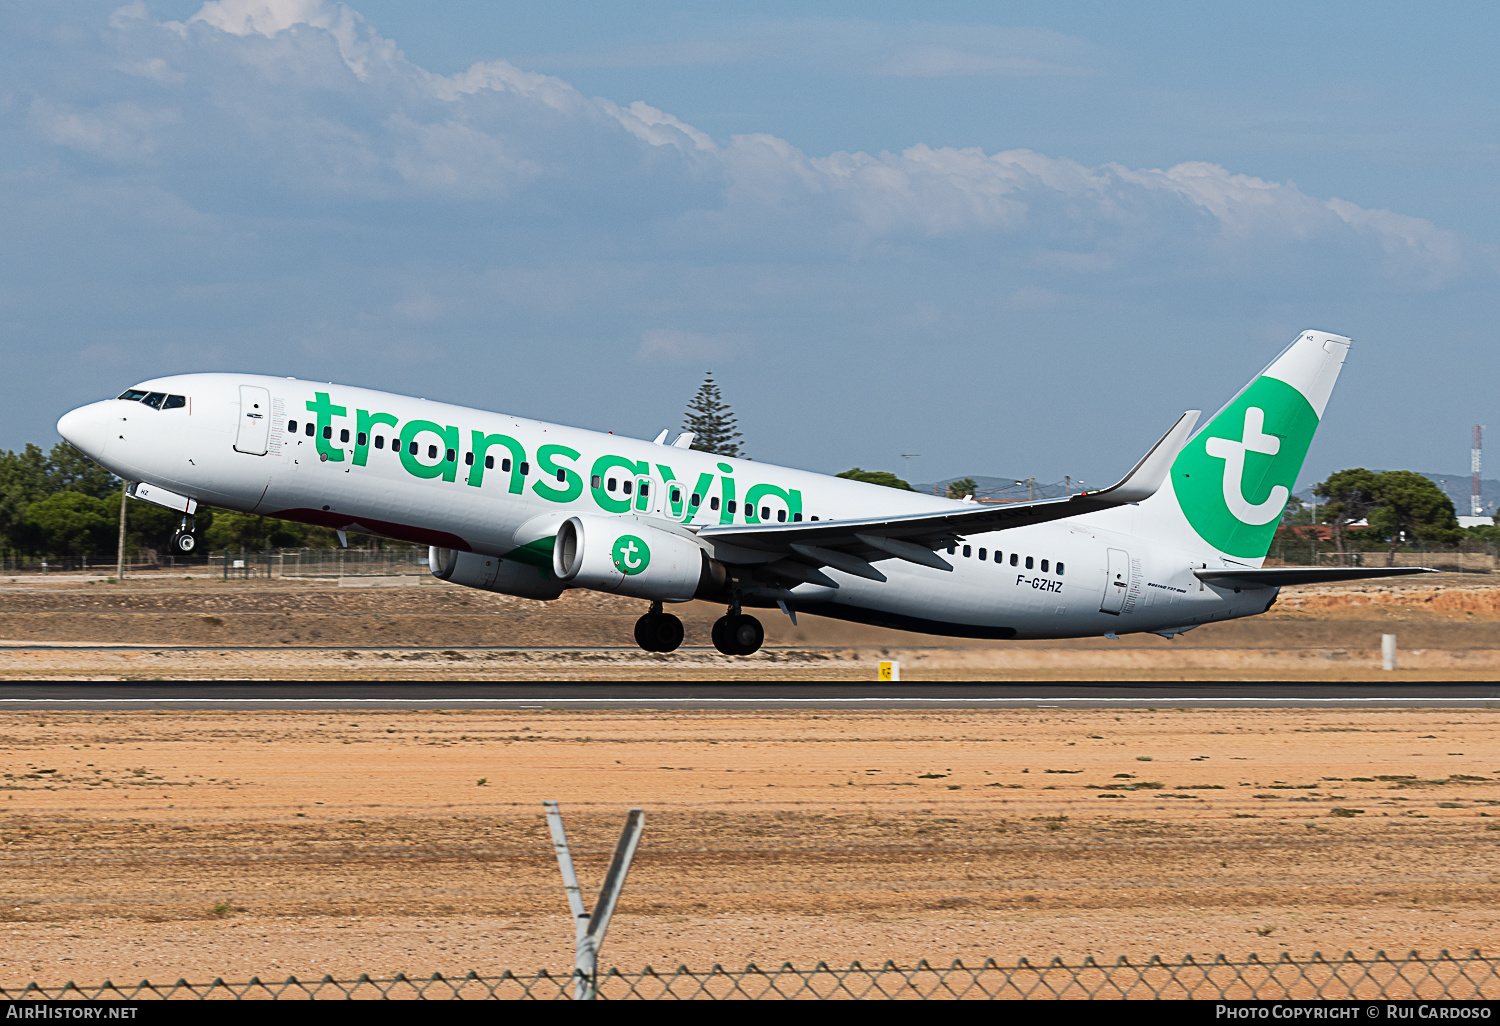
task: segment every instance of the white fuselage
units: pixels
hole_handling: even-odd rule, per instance
[[[709,525],[866,518],[970,507],[958,501],[613,435],[356,387],[253,375],[206,373],[157,378],[137,388],[187,397],[178,409],[154,409],[138,401],[107,400],[72,411],[59,426],[66,438],[116,475],[173,491],[210,505],[503,558],[534,558],[562,521],[578,513],[634,518],[681,533]],[[748,605],[773,605],[779,598],[796,610],[931,633],[976,637],[1052,638],[1163,630],[1263,612],[1275,590],[1205,587],[1191,572],[1203,555],[1177,547],[1177,539],[1135,531],[1136,507],[1126,506],[1086,517],[971,536],[951,552],[951,573],[892,558],[878,561],[888,580],[879,583],[825,567],[838,588],[814,584],[744,596]],[[249,404],[266,403],[263,424],[246,415]],[[1110,585],[1124,571],[1126,587]]]

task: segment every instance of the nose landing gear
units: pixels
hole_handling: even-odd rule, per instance
[[[196,551],[199,542],[196,532],[196,527],[193,518],[185,516],[181,519],[178,529],[171,538],[170,546],[175,555],[188,555]]]
[[[680,646],[684,638],[684,627],[680,619],[674,615],[663,613],[661,601],[653,602],[649,612],[638,619],[634,631],[635,639],[640,648],[648,652],[672,652]]]

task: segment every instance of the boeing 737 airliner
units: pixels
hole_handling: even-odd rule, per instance
[[[1424,572],[1418,568],[1263,568],[1264,558],[1350,345],[1348,338],[1306,330],[1199,431],[1191,410],[1114,486],[1065,498],[999,505],[952,500],[691,450],[692,436],[637,440],[361,388],[247,374],[199,373],[156,378],[64,415],[57,426],[63,438],[130,484],[130,495],[183,513],[180,548],[193,547],[192,517],[199,503],[426,545],[432,574],[452,584],[544,600],[579,587],[648,600],[634,634],[641,649],[667,653],[681,645],[684,625],[662,605],[700,598],[728,606],[713,628],[714,644],[725,655],[753,654],[763,642],[763,626],[743,608],[778,608],[940,635],[1000,639],[1057,638],[1152,632],[1169,638],[1203,623],[1258,614],[1272,606],[1281,585]]]

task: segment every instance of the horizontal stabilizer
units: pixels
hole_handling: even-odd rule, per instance
[[[1274,568],[1203,568],[1193,570],[1194,575],[1204,582],[1228,586],[1269,587],[1303,584],[1329,583],[1343,581],[1415,575],[1439,572],[1431,568],[1413,567],[1278,567]]]

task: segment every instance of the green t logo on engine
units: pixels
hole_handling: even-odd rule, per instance
[[[615,567],[622,573],[629,577],[643,572],[650,563],[650,549],[641,538],[633,535],[620,536],[612,548],[612,557]]]

